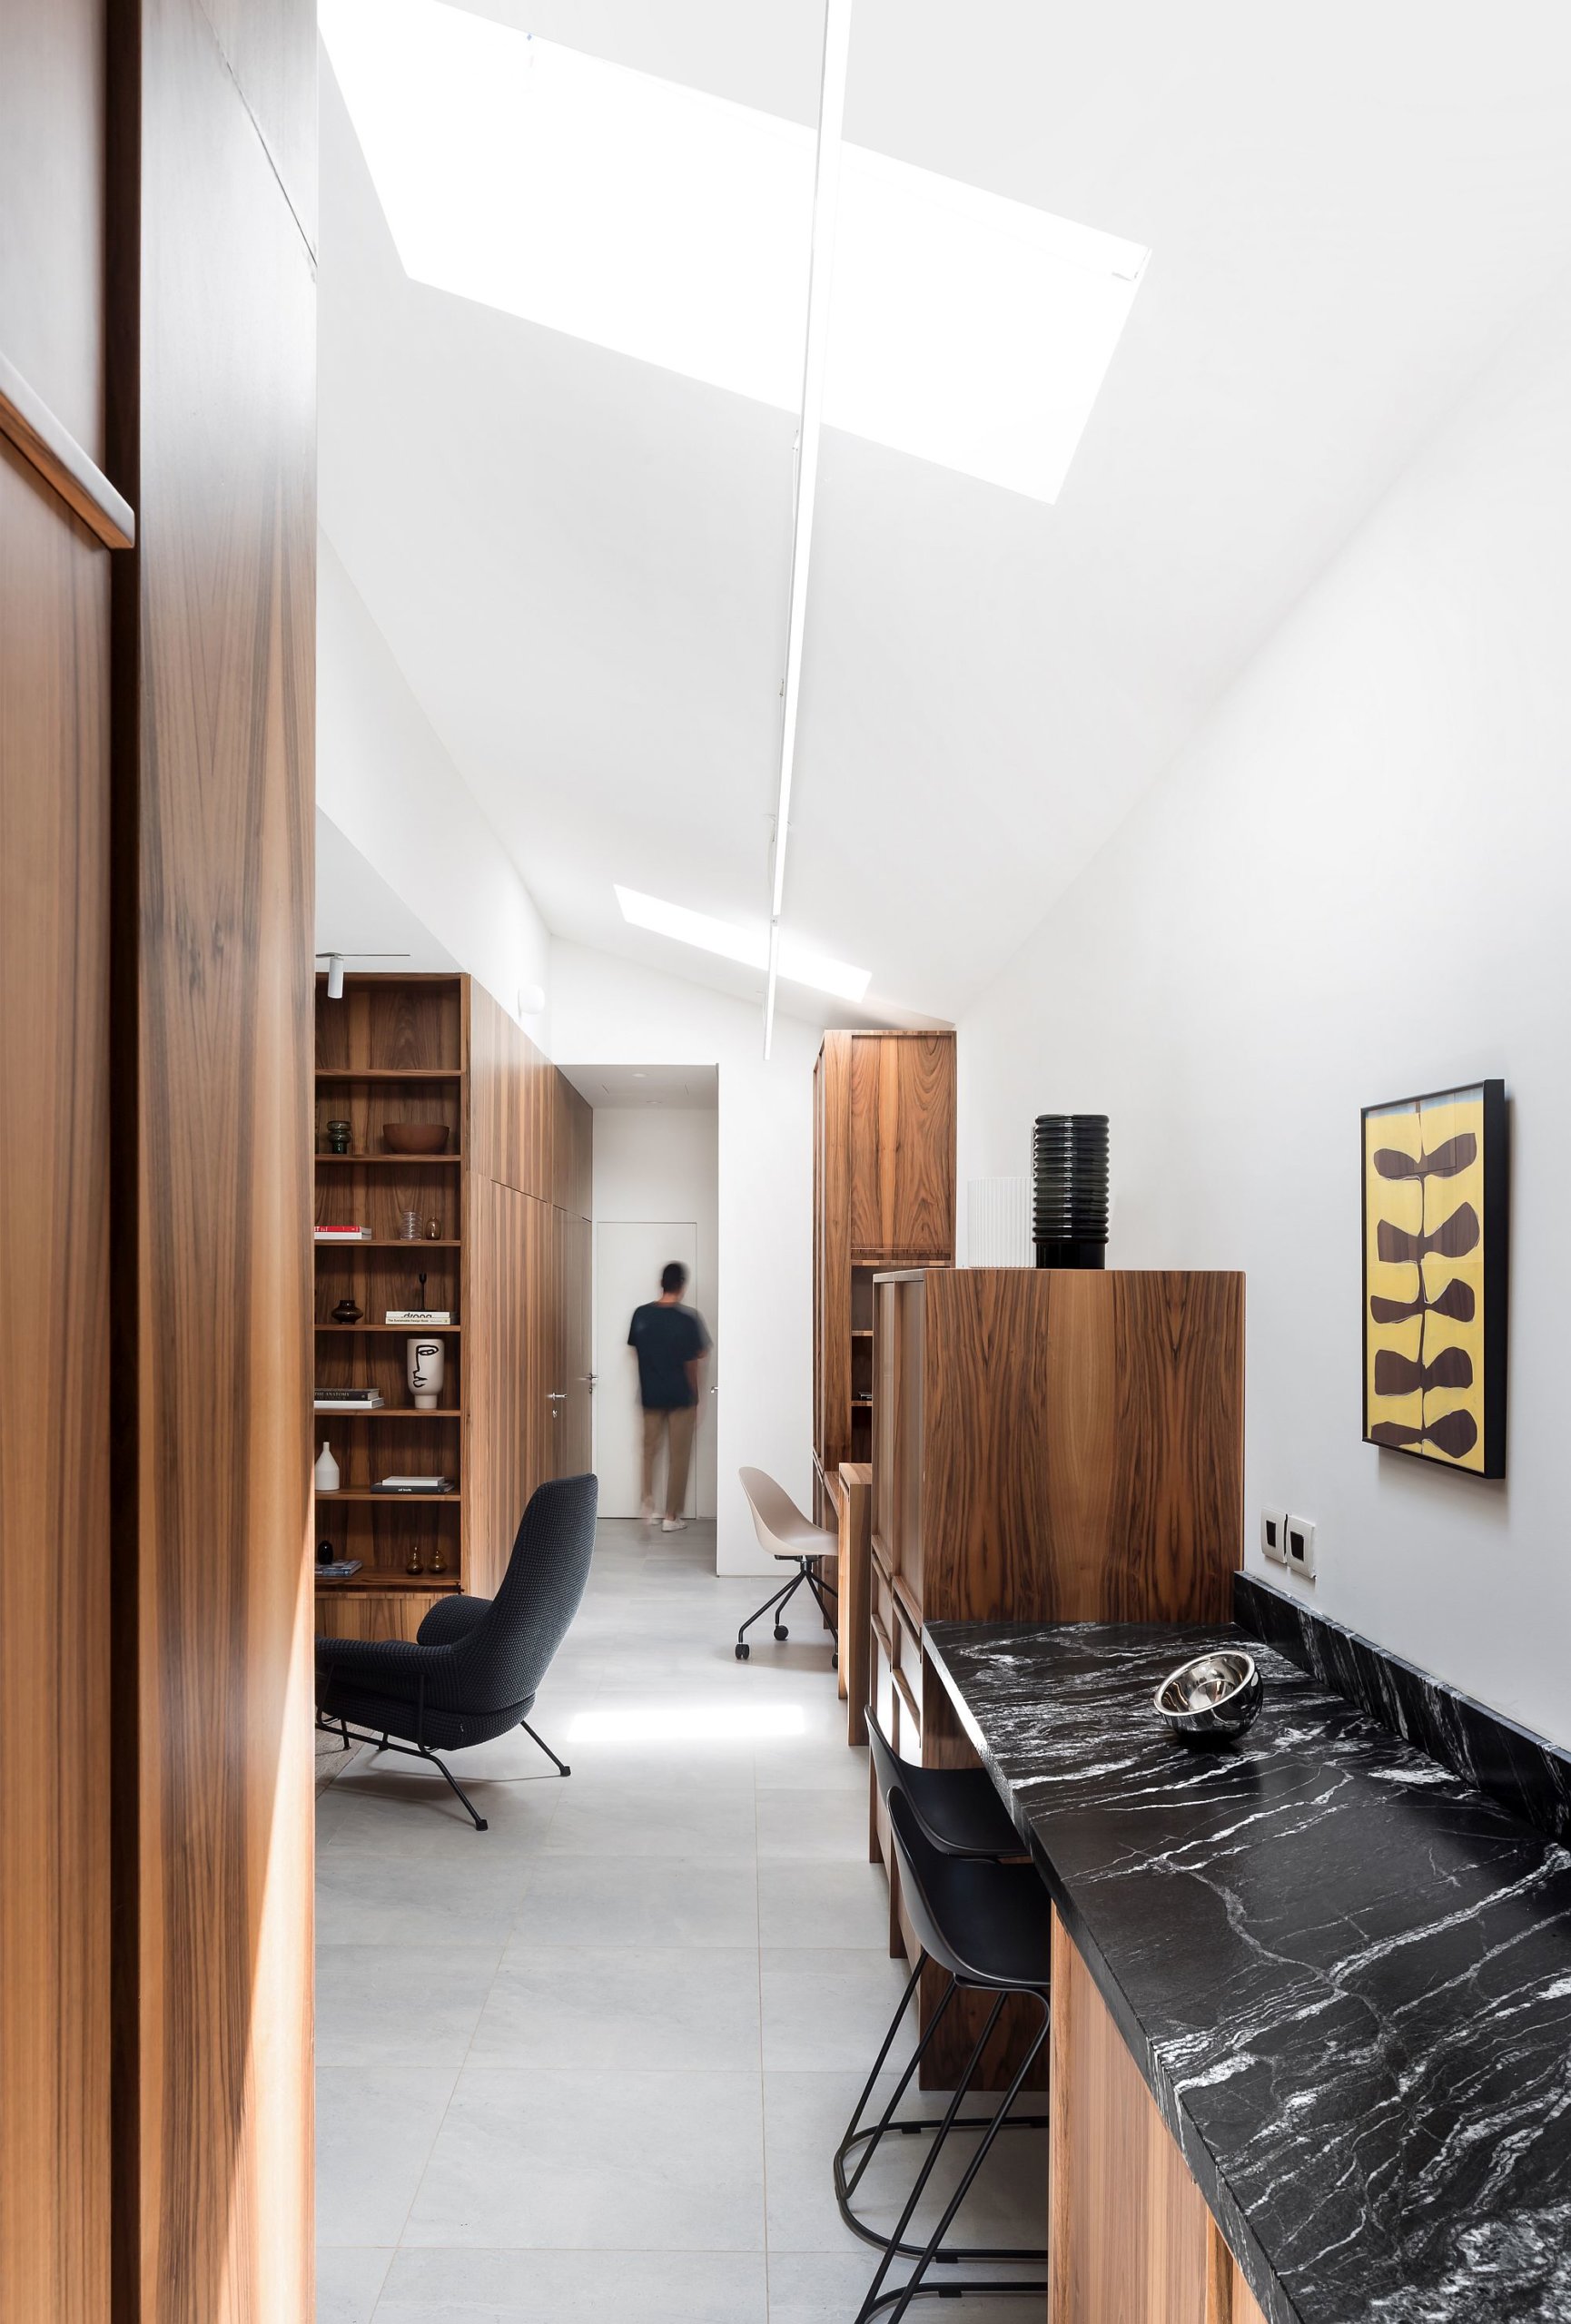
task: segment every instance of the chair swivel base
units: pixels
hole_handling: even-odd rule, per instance
[[[796,1561],[796,1570],[786,1582],[749,1616],[738,1630],[734,1652],[736,1659],[746,1661],[750,1658],[750,1649],[744,1633],[771,1610],[776,1614],[773,1635],[778,1643],[788,1640],[789,1630],[779,1616],[791,1598],[805,1582],[818,1607],[820,1613],[833,1638],[835,1629],[825,1597],[837,1600],[836,1591],[814,1571],[816,1560],[805,1555]],[[838,1668],[837,1648],[832,1651],[832,1667]]]

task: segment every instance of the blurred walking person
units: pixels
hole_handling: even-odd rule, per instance
[[[712,1344],[700,1315],[682,1303],[688,1275],[683,1264],[672,1261],[662,1269],[660,1297],[634,1310],[627,1341],[637,1354],[643,1421],[642,1478],[642,1518],[647,1524],[659,1523],[666,1533],[685,1529],[684,1507],[704,1361]],[[655,1463],[663,1437],[667,1449],[664,1516],[657,1512],[654,1486]]]

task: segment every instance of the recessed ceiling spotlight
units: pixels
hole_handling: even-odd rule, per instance
[[[319,0],[320,26],[402,264],[412,280],[799,416],[801,409],[816,147],[812,128],[541,40],[441,0]],[[846,143],[841,148],[824,424],[1045,502],[1055,500],[1143,276],[1145,247]]]
[[[746,928],[617,885],[614,891],[625,920],[634,925],[762,970],[768,966],[768,934],[766,927]],[[820,955],[783,933],[780,947],[779,973],[783,979],[853,1001],[860,1001],[867,990],[872,971]]]

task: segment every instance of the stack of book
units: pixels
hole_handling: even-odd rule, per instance
[[[339,1389],[316,1390],[313,1402],[315,1411],[371,1411],[383,1407],[385,1400],[380,1392],[372,1388],[344,1388]]]
[[[453,1489],[451,1479],[444,1475],[430,1474],[427,1475],[394,1475],[386,1477],[371,1489],[377,1492],[394,1493],[439,1493],[450,1492]]]
[[[354,1224],[321,1223],[314,1227],[314,1240],[319,1243],[337,1243],[371,1240],[371,1229]]]

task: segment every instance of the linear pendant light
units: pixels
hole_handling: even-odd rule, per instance
[[[801,666],[819,456],[839,185],[852,0],[825,0],[820,113],[816,150],[802,406],[796,468],[778,786],[775,824],[768,955],[764,1027],[764,1058],[770,1057],[779,968],[780,940],[799,704]]]

